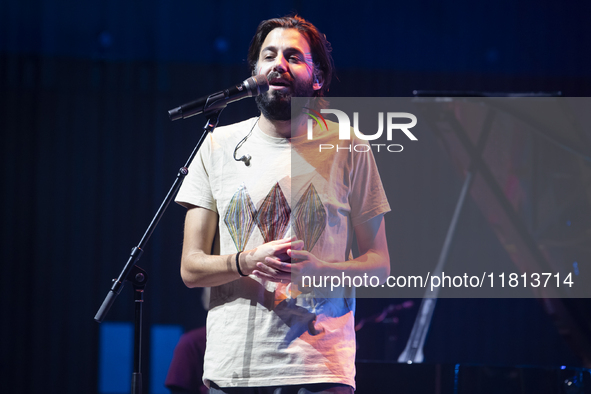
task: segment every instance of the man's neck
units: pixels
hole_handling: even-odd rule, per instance
[[[262,113],[259,122],[259,127],[264,133],[272,137],[279,138],[290,138],[299,136],[306,132],[306,116],[300,116],[295,120],[280,121],[267,119]],[[294,131],[292,134],[292,122],[294,126]]]

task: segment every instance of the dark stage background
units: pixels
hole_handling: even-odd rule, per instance
[[[2,393],[96,393],[98,389],[99,325],[92,319],[116,276],[193,148],[205,120],[201,117],[171,124],[165,111],[189,100],[223,89],[247,77],[246,50],[259,21],[295,11],[316,24],[333,44],[337,75],[330,92],[331,96],[410,96],[415,89],[491,91],[495,92],[560,91],[566,96],[588,96],[591,92],[590,7],[583,2],[517,1],[503,0],[484,5],[468,1],[413,1],[313,2],[149,0],[140,1],[2,0],[0,7],[0,119],[3,178],[0,295],[2,318],[0,336]],[[561,335],[540,300],[440,300],[425,348],[426,362],[582,367],[583,361]],[[392,258],[418,253],[435,263],[463,180],[434,136],[425,136],[425,150],[399,179],[387,170],[382,177],[392,190],[400,189],[387,220]],[[205,323],[199,290],[186,289],[179,276],[184,209],[173,203],[155,232],[139,265],[149,272],[144,323],[147,338],[151,326],[174,324],[189,330]],[[414,306],[399,313],[389,326],[369,324],[359,332],[359,357],[376,360],[395,359],[403,348],[419,302],[414,299]],[[469,201],[451,258],[462,258],[461,244],[481,243],[485,252],[509,260],[476,205]],[[131,285],[126,286],[108,315],[109,322],[129,322],[134,318]],[[220,124],[227,124],[257,114],[253,100],[244,100],[225,109]],[[358,317],[369,316],[403,300],[358,300]],[[418,249],[397,241],[409,233],[423,235]],[[150,358],[149,340],[145,340],[145,360]],[[143,372],[150,374],[147,361]]]

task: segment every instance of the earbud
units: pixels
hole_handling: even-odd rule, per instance
[[[246,166],[250,166],[250,164],[251,156],[248,154],[246,154],[237,159],[237,161],[241,161],[245,163]]]
[[[237,144],[235,148],[233,153],[233,157],[235,161],[242,161],[247,167],[250,166],[251,155],[247,154],[244,155],[239,158],[235,157],[238,150],[245,142],[252,133],[253,130],[257,123],[259,118],[257,118],[248,134]]]

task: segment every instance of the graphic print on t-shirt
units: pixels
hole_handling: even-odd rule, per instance
[[[327,217],[325,209],[320,198],[313,184],[310,184],[306,191],[297,203],[293,213],[294,219],[294,230],[297,238],[304,241],[304,250],[310,251],[314,246],[323,232],[326,226]]]
[[[265,242],[283,238],[289,226],[290,220],[292,220],[296,238],[304,241],[304,250],[310,251],[314,246],[326,228],[327,214],[320,197],[312,183],[297,203],[293,213],[278,182],[271,189],[257,210],[254,205],[245,185],[241,185],[231,199],[224,217],[224,221],[238,251],[244,250],[256,224],[261,232]]]
[[[277,182],[263,201],[256,214],[256,222],[263,236],[265,243],[278,239],[283,238],[289,225],[291,210],[282,190]]]
[[[243,183],[238,190],[233,196],[230,202],[225,216],[224,221],[231,235],[233,241],[238,251],[243,251],[254,229],[256,209]]]

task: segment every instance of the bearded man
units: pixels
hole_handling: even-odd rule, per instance
[[[319,155],[306,138],[307,115],[298,110],[292,119],[292,97],[309,97],[317,106],[329,87],[333,72],[330,44],[314,25],[296,16],[262,21],[249,48],[248,59],[253,75],[265,75],[269,81],[269,90],[255,99],[261,116],[214,130],[201,147],[175,200],[187,208],[180,275],[188,287],[212,287],[207,322],[207,343],[203,378],[212,393],[353,393],[355,366],[354,298],[349,296],[329,298],[291,284],[292,275],[321,273],[377,276],[384,281],[390,272],[383,215],[390,210],[371,152],[338,151]],[[335,123],[329,122],[325,129],[314,127],[317,139],[335,139]],[[360,256],[352,258],[351,247],[354,233],[357,240]],[[253,157],[247,163],[235,158],[246,153]]]

